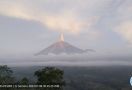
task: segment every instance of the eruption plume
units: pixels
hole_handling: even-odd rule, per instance
[[[60,36],[60,41],[63,41],[64,43],[64,36],[62,32]]]

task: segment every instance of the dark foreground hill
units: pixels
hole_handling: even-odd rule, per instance
[[[111,66],[107,67],[57,67],[59,68],[63,70],[64,70],[64,75],[66,83],[65,90],[132,90],[132,87],[131,87],[129,82],[132,75],[132,66]],[[33,82],[36,80],[33,74],[36,70],[43,68],[44,67],[39,66],[35,66],[33,67],[13,67],[12,70],[14,71],[14,75],[19,79],[23,77],[28,77],[32,83]]]

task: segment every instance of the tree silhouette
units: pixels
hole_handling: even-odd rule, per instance
[[[22,85],[28,85],[29,84],[29,80],[25,77],[20,80],[22,81],[19,81],[19,84]]]
[[[41,70],[39,70],[35,72],[35,77],[36,75],[38,79],[37,84],[42,85],[59,85],[59,87],[55,88],[51,88],[49,87],[44,89],[47,90],[63,90],[63,85],[64,87],[65,83],[63,79],[63,74],[65,73],[61,70],[54,67],[47,67]]]
[[[0,66],[0,84],[5,84],[3,85],[8,84],[13,84],[14,82],[14,78],[12,77],[13,71],[8,67],[6,66],[8,65],[2,65],[4,66]]]

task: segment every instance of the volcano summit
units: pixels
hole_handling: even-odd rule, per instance
[[[53,54],[57,55],[65,53],[63,54],[80,54],[88,52],[88,51],[93,52],[95,51],[91,49],[89,49],[83,50],[72,45],[67,42],[64,41],[64,37],[62,33],[60,36],[60,37],[59,41],[51,45],[38,53],[35,55],[44,55]]]

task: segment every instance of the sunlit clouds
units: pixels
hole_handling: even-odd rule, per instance
[[[116,27],[115,31],[118,33],[125,39],[130,43],[132,44],[132,22],[128,22],[130,21],[122,23],[120,25]]]
[[[48,30],[52,30],[61,32],[77,34],[85,28],[89,29],[90,26],[94,24],[95,24],[95,23],[98,19],[98,17],[94,16],[86,18],[88,19],[83,18],[85,19],[80,18],[78,14],[74,12],[68,11],[68,10],[64,8],[65,9],[61,12],[55,13],[50,13],[47,9],[47,11],[38,12],[40,11],[34,11],[34,10],[30,8],[30,9],[22,4],[19,5],[19,2],[18,4],[14,3],[7,2],[9,3],[3,3],[6,5],[0,5],[0,14],[3,15],[11,17],[23,19],[28,20],[32,20],[38,22],[39,22],[45,26],[43,27],[46,27],[50,29]]]

